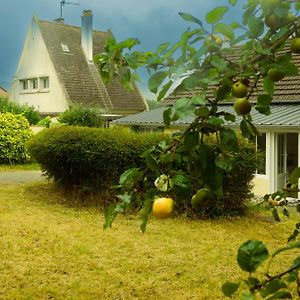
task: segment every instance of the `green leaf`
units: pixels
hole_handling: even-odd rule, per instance
[[[166,94],[169,90],[173,83],[174,82],[170,81],[164,85],[160,91],[158,97],[157,96],[157,101],[159,101],[163,99]]]
[[[298,248],[300,248],[300,241],[296,241],[298,242],[291,243],[286,246],[276,250],[273,254],[272,257],[274,257],[280,253],[293,249]]]
[[[184,138],[183,143],[184,146],[186,150],[190,150],[196,146],[199,142],[199,133],[195,131],[190,131],[188,132],[187,132]]]
[[[270,106],[270,104],[273,98],[269,95],[259,95],[257,99],[257,103],[255,107],[256,110],[263,114],[268,115],[271,113]]]
[[[291,216],[290,215],[289,212],[287,208],[283,208],[283,215],[287,217]]]
[[[250,292],[248,292],[246,293],[241,296],[241,300],[256,300],[256,298],[254,294]]]
[[[138,39],[134,38],[129,38],[125,40],[120,42],[121,43],[116,44],[116,49],[124,50],[123,49],[125,48],[129,49],[129,50],[133,48],[135,45],[139,45],[140,43],[140,41]]]
[[[234,40],[234,32],[231,26],[223,23],[217,23],[214,28],[214,32],[219,33],[223,35],[229,39],[230,41],[233,40]]]
[[[227,297],[232,297],[232,296],[238,289],[240,285],[240,283],[237,283],[229,282],[228,281],[222,285],[222,290],[223,294]]]
[[[226,6],[221,6],[219,7],[218,7],[209,12],[206,16],[206,19],[207,23],[211,24],[215,24],[221,20],[226,12],[228,11],[228,7]]]
[[[223,170],[227,172],[230,172],[232,169],[234,165],[234,161],[232,157],[225,155],[219,154],[216,158],[215,162],[216,166]]]
[[[212,61],[211,59],[211,63],[220,73],[227,69],[228,63],[223,59],[217,56],[213,56]]]
[[[174,121],[181,119],[187,116],[191,115],[195,108],[195,104],[194,106],[190,98],[182,98],[178,100],[177,100],[174,106],[174,114],[171,120]]]
[[[118,204],[113,204],[107,207],[104,212],[105,220],[103,227],[103,229],[107,229],[111,227],[113,222],[118,214],[124,211],[126,207],[126,203],[124,202],[122,202]]]
[[[148,87],[151,92],[156,93],[158,89],[158,88],[162,83],[166,77],[167,75],[167,73],[163,71],[159,71],[153,74],[152,74],[148,81]]]
[[[205,105],[207,104],[207,100],[206,100],[205,96],[201,95],[196,95],[198,96],[193,96],[192,99],[191,98],[193,104],[196,105]]]
[[[271,81],[269,77],[265,77],[263,83],[263,87],[265,92],[270,95],[273,96],[274,92],[275,85],[273,81]]]
[[[143,204],[141,211],[140,210],[142,222],[140,228],[143,233],[145,232],[148,221],[149,215],[151,213],[153,200],[155,195],[155,190],[153,189],[149,189],[151,190],[148,190],[144,201]]]
[[[272,279],[260,292],[261,296],[264,298],[265,298],[270,295],[276,293],[278,291],[283,288],[286,288],[287,286],[283,280],[277,279]]]
[[[214,126],[219,126],[225,123],[224,122],[221,118],[215,116],[211,116],[208,120],[208,122],[207,123]]]
[[[237,2],[237,0],[229,0],[229,3],[233,6],[235,6]]]
[[[273,210],[272,208],[272,215],[275,221],[280,222],[281,221],[277,210],[275,207]]]
[[[230,128],[226,127],[220,129],[220,138],[222,149],[226,150],[230,150],[233,151],[237,150],[238,145],[237,140],[236,134],[234,130]]]
[[[263,20],[256,17],[252,15],[253,16],[250,16],[248,20],[248,24],[250,32],[251,39],[252,38],[256,38],[263,34],[264,30],[264,24]]]
[[[201,21],[193,16],[187,13],[181,12],[179,12],[179,14],[184,20],[198,24],[201,27],[203,27],[203,25]]]
[[[273,295],[266,300],[284,299],[292,299],[292,296],[290,292],[286,291],[279,291],[277,292]]]
[[[268,257],[269,253],[266,247],[261,241],[255,240],[250,240],[242,244],[238,250],[237,261],[242,270],[246,271],[250,273],[254,272]]]
[[[294,6],[296,11],[299,11],[300,9],[300,3],[299,2],[295,2]]]
[[[173,177],[172,178],[172,182],[174,186],[177,186],[184,189],[189,189],[191,187],[191,183],[189,179],[186,175],[181,174],[177,174]]]
[[[142,173],[138,168],[132,168],[127,170],[120,176],[119,180],[119,184],[124,187],[128,188],[133,187],[138,180],[140,180]]]
[[[168,108],[164,110],[163,115],[164,124],[167,126],[170,126],[171,122],[172,107],[168,107]]]
[[[152,149],[148,149],[150,150],[146,150],[142,155],[145,159],[146,164],[148,168],[156,174],[160,173],[159,172],[159,165],[156,159],[152,154]]]
[[[298,273],[297,271],[294,271],[290,272],[287,276],[286,281],[289,282],[294,282],[298,280]]]
[[[294,169],[293,170],[290,175],[289,178],[289,182],[293,184],[297,184],[300,177],[300,167],[298,167]]]
[[[226,85],[222,85],[218,88],[216,98],[217,101],[225,100],[227,98],[231,91],[231,86]]]
[[[209,115],[209,110],[206,106],[202,106],[200,107],[195,110],[195,115],[200,117],[203,118],[207,118]]]

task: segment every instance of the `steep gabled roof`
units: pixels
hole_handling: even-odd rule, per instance
[[[51,59],[57,72],[59,78],[68,96],[69,103],[78,104],[87,104],[98,105],[107,111],[131,110],[142,111],[146,109],[146,105],[138,91],[129,91],[123,87],[118,79],[113,80],[106,88],[101,80],[97,69],[95,65],[86,61],[81,45],[81,35],[80,28],[56,22],[43,21],[36,18],[37,23],[39,27],[49,53]],[[105,40],[110,34],[109,32],[94,31],[93,32],[93,53],[96,54],[103,52],[104,48]],[[63,52],[61,44],[66,44],[70,52]]]
[[[8,93],[5,89],[0,86],[0,97],[8,97]]]

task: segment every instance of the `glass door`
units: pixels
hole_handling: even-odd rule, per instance
[[[285,133],[279,134],[277,134],[277,185],[276,189],[279,190],[284,189],[286,184],[287,178],[287,154],[286,139],[286,135]]]

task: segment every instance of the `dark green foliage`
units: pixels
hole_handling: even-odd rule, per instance
[[[26,118],[20,115],[16,115],[11,113],[0,113],[0,163],[4,164],[23,163],[29,161],[29,156],[28,152],[25,147],[25,142],[31,137],[32,133],[28,122]]]
[[[61,183],[66,189],[75,188],[98,190],[108,187],[117,182],[120,175],[128,168],[141,166],[142,160],[140,156],[144,150],[155,144],[167,136],[160,134],[148,133],[138,134],[131,132],[127,129],[117,128],[108,129],[67,126],[61,126],[48,129],[41,132],[34,136],[28,143],[28,148],[32,156],[41,166],[49,178],[53,178],[57,182]]]
[[[87,106],[77,105],[71,107],[67,110],[58,116],[58,118],[59,122],[64,123],[68,125],[77,126],[98,127],[102,127],[104,122],[102,118],[101,111],[97,108]]]
[[[8,99],[4,98],[0,98],[0,112],[4,113],[6,112],[10,112],[14,114],[20,114],[24,116],[28,121],[30,125],[34,125],[38,123],[40,119],[39,112],[32,107],[33,106],[24,105],[20,105],[10,101]]]

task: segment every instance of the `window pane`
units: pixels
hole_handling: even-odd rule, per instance
[[[32,89],[37,89],[38,87],[38,83],[37,79],[32,79]]]
[[[256,141],[257,147],[257,151],[259,151],[262,157],[260,157],[260,162],[257,169],[257,173],[260,174],[266,174],[266,134],[264,133],[262,133],[261,136],[257,136]]]

